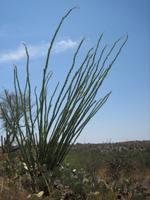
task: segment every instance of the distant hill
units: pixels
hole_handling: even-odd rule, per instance
[[[78,143],[73,146],[73,149],[99,149],[101,151],[123,151],[127,150],[136,151],[142,151],[150,149],[150,140],[146,140],[148,141],[129,141],[125,142],[109,143],[99,143],[95,144],[89,143],[81,144],[83,143]]]

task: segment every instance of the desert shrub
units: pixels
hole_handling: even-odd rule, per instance
[[[84,199],[82,200],[91,199],[114,199],[115,195],[115,193],[113,193],[111,189],[106,183],[103,179],[98,179],[93,182],[93,179],[92,174],[90,174],[86,171],[83,169],[75,169],[70,166],[68,162],[66,165],[61,166],[61,168],[57,170],[56,176],[55,179],[55,185],[59,192],[63,190],[63,188],[68,188],[71,192],[75,199]]]
[[[1,144],[3,152],[9,152],[13,150],[13,146],[15,142],[15,137],[14,130],[12,130],[12,127],[16,127],[18,123],[21,126],[23,126],[22,120],[23,114],[23,110],[21,102],[21,98],[22,98],[19,94],[16,98],[16,94],[13,92],[9,92],[9,91],[5,89],[0,95],[0,119],[2,123],[0,130],[1,132]],[[26,111],[29,112],[28,99],[27,95],[23,100],[24,100],[23,104],[24,103]],[[16,110],[18,110],[17,114],[16,111]],[[16,99],[17,97],[17,101],[16,103]],[[10,125],[11,123],[11,127]]]
[[[17,68],[15,65],[14,70],[14,88],[16,107],[15,105],[16,121],[15,127],[8,119],[7,114],[3,108],[1,109],[9,128],[13,132],[20,150],[21,156],[21,160],[25,163],[27,170],[31,177],[33,182],[33,186],[38,185],[37,177],[42,177],[44,180],[47,187],[50,184],[51,174],[63,161],[72,146],[86,125],[107,100],[111,93],[110,91],[109,93],[97,100],[97,94],[103,82],[126,42],[127,38],[118,46],[120,39],[115,42],[110,49],[106,53],[106,47],[105,45],[99,53],[99,48],[103,35],[101,33],[95,48],[89,49],[78,68],[73,72],[76,65],[76,61],[80,50],[84,42],[84,39],[81,40],[73,57],[72,64],[67,74],[63,85],[58,93],[59,82],[56,86],[51,97],[49,97],[48,86],[52,73],[48,71],[49,60],[55,39],[64,21],[72,11],[75,8],[71,8],[62,18],[53,36],[49,46],[43,72],[40,92],[38,95],[36,88],[34,89],[35,101],[35,105],[32,109],[31,97],[33,96],[33,91],[31,86],[29,70],[29,53],[26,45],[24,43],[27,58],[26,69],[26,79],[24,89],[21,88]],[[22,116],[24,124],[23,129],[18,120],[20,105],[24,115]],[[27,110],[25,101],[26,95],[28,98],[28,102],[29,111]],[[56,100],[54,103],[54,96],[57,96]],[[112,55],[114,48],[116,53]],[[36,187],[32,187],[35,191]]]

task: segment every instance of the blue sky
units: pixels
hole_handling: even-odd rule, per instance
[[[30,70],[33,88],[36,84],[40,88],[41,75],[45,52],[51,37],[60,19],[69,8],[79,5],[80,9],[74,11],[65,22],[56,40],[50,64],[48,69],[53,70],[54,74],[50,87],[53,87],[57,80],[63,81],[75,50],[82,36],[86,38],[86,42],[80,54],[80,60],[89,48],[95,44],[100,33],[104,32],[103,45],[108,44],[111,46],[114,41],[120,37],[124,36],[128,33],[129,37],[128,41],[117,61],[114,65],[102,88],[102,94],[111,90],[112,94],[108,101],[87,126],[79,138],[78,142],[92,142],[96,143],[103,142],[133,140],[145,140],[150,139],[150,58],[149,54],[150,50],[150,0],[128,0],[124,1],[116,0],[60,0],[30,0],[22,1],[16,0],[10,1],[6,0],[4,1],[0,0],[0,88],[0,92],[5,88],[12,90],[13,86],[12,82],[13,64],[17,64],[22,84],[24,80],[25,55],[22,44],[23,41],[28,45],[29,51],[31,57]]]

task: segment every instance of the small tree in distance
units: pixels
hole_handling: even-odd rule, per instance
[[[7,117],[5,110],[3,110],[5,119],[9,128],[13,132],[19,147],[21,153],[22,159],[26,164],[31,177],[34,183],[36,182],[36,178],[39,173],[43,174],[43,167],[46,167],[47,171],[52,172],[61,164],[72,146],[86,125],[107,100],[111,93],[111,91],[103,97],[97,100],[96,97],[99,90],[104,80],[121,51],[127,40],[127,38],[118,46],[120,39],[113,44],[110,50],[106,54],[106,47],[105,45],[99,53],[99,48],[103,35],[101,33],[95,48],[89,49],[81,63],[79,68],[74,72],[73,72],[76,65],[76,60],[79,54],[79,52],[84,42],[84,39],[81,40],[75,53],[73,59],[71,66],[60,90],[58,94],[59,82],[56,86],[51,97],[49,98],[48,84],[52,75],[48,70],[49,61],[54,42],[59,31],[64,21],[75,8],[71,8],[62,18],[52,38],[47,54],[45,65],[43,69],[43,73],[40,94],[38,95],[36,89],[34,89],[35,99],[35,104],[34,109],[32,109],[31,100],[32,92],[33,92],[30,81],[29,68],[29,56],[27,47],[24,44],[27,58],[26,69],[26,80],[24,89],[21,88],[17,70],[17,67],[14,67],[14,80],[15,102],[16,103],[15,110],[16,119],[19,119],[20,113],[20,105],[22,112],[22,117],[25,129],[21,127],[19,121],[14,125]],[[109,61],[109,58],[115,48],[118,48],[117,52],[112,60]],[[27,103],[29,110],[27,108],[25,99],[27,95]],[[54,103],[54,96],[57,96],[56,100]],[[44,176],[47,183],[48,181],[47,177]]]
[[[3,93],[0,96],[0,119],[2,123],[1,127],[2,137],[3,138],[6,138],[4,139],[4,143],[7,147],[7,151],[11,150],[12,146],[12,145],[15,141],[15,137],[14,130],[11,129],[11,127],[16,127],[17,129],[18,124],[21,126],[23,126],[23,124],[21,125],[21,120],[23,116],[23,111],[21,103],[21,96],[19,96],[17,97],[18,105],[18,113],[16,113],[16,106],[17,106],[15,93],[9,91],[5,89]],[[28,102],[27,96],[26,98],[25,96],[24,104],[26,108],[26,111],[29,111]],[[10,125],[11,123],[11,126]],[[5,134],[5,137],[4,136]]]

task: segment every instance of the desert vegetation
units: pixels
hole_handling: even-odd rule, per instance
[[[149,157],[150,149],[150,141],[142,142],[132,142],[108,144],[75,144],[67,155],[63,163],[51,174],[50,193],[47,193],[47,187],[45,186],[45,182],[40,174],[36,178],[39,189],[38,191],[33,191],[32,186],[33,183],[25,163],[20,160],[20,151],[18,150],[12,152],[0,154],[0,199],[52,199],[78,199],[99,200],[104,199],[115,200],[119,199],[128,200],[148,200],[150,197],[150,161]],[[48,176],[46,168],[44,174]]]
[[[149,162],[148,158],[149,148],[145,145],[139,150],[139,145],[134,153],[131,156],[129,146],[112,145],[106,146],[96,145],[75,145],[76,140],[84,128],[105,103],[110,96],[111,92],[100,98],[96,97],[105,79],[127,41],[128,37],[116,40],[110,49],[105,46],[99,49],[104,34],[101,34],[95,47],[88,50],[78,67],[76,63],[85,39],[81,40],[74,54],[71,66],[60,89],[58,81],[51,97],[49,91],[49,85],[52,74],[49,70],[49,63],[53,46],[58,33],[65,20],[72,12],[76,8],[72,8],[63,16],[52,38],[48,49],[42,76],[41,88],[32,88],[30,77],[30,57],[27,46],[24,44],[26,55],[26,74],[24,88],[21,87],[17,66],[14,66],[13,76],[14,78],[14,91],[10,93],[5,89],[0,101],[0,115],[3,126],[3,134],[1,138],[0,167],[0,199],[86,199],[140,199],[149,198],[149,191],[146,183],[145,190],[140,184],[138,192],[137,180],[131,172],[135,172],[135,165],[143,166],[148,175]],[[142,156],[139,163],[139,152]],[[144,181],[145,174],[140,179]],[[146,179],[147,183],[150,180]]]

